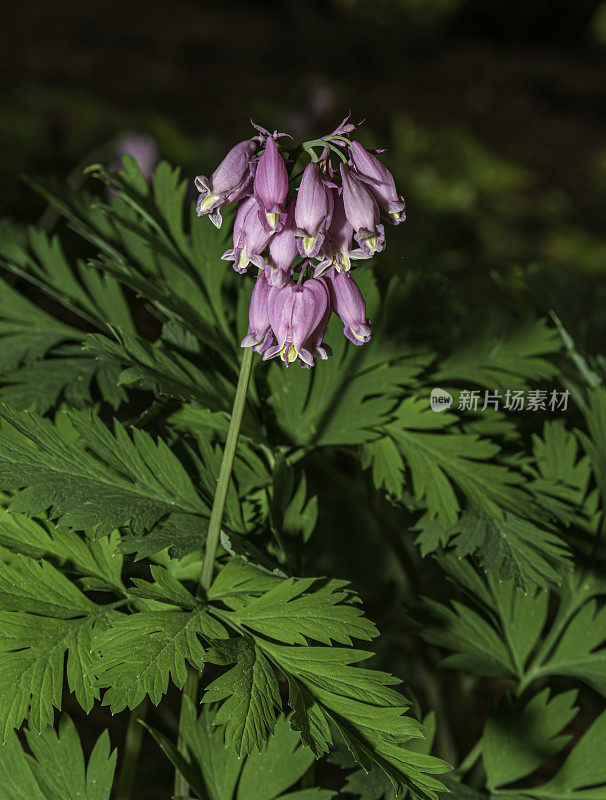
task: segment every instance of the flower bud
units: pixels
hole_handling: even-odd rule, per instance
[[[111,172],[119,172],[123,167],[123,157],[128,154],[134,159],[146,183],[150,183],[160,158],[160,152],[157,142],[152,136],[131,132],[126,132],[118,138],[115,144],[114,154],[108,165]],[[108,199],[118,196],[117,192],[108,185],[105,192]]]
[[[253,347],[254,350],[261,353],[269,347],[273,338],[270,324],[267,304],[270,286],[263,272],[261,272],[256,281],[252,292],[249,310],[249,334],[242,340],[241,347]]]
[[[260,207],[259,218],[263,229],[270,234],[282,230],[286,221],[286,215],[284,209],[284,205],[288,192],[289,184],[286,166],[273,137],[268,137],[265,144],[265,149],[258,162],[254,182],[254,194]]]
[[[343,185],[343,202],[347,218],[355,230],[355,239],[369,256],[384,249],[385,241],[384,227],[379,222],[379,209],[376,201],[364,182],[344,164],[340,164],[340,169]]]
[[[155,139],[149,135],[132,132],[128,132],[119,137],[115,146],[115,157],[109,166],[112,171],[117,171],[121,169],[122,157],[127,154],[133,157],[147,183],[151,182],[156,167],[160,158],[160,153],[158,145]]]
[[[221,256],[222,260],[232,260],[236,271],[242,273],[247,272],[248,264],[252,263],[260,269],[265,266],[265,262],[261,254],[269,242],[270,235],[262,228],[258,213],[259,207],[254,197],[250,197],[240,204],[235,220],[233,238],[234,245],[233,249],[228,250]]]
[[[221,228],[222,220],[220,208],[225,205],[239,200],[251,192],[253,184],[253,172],[251,163],[258,144],[252,140],[245,140],[235,145],[228,153],[209,179],[204,176],[198,176],[195,180],[195,185],[200,193],[196,208],[198,216],[210,214],[210,219],[217,228]]]
[[[314,365],[313,355],[309,348],[309,340],[320,324],[326,312],[329,299],[328,293],[308,285],[310,280],[298,285],[292,281],[280,287],[271,286],[267,303],[271,327],[278,343],[270,348],[262,355],[265,360],[279,355],[287,367],[298,358],[302,363],[310,367]]]
[[[370,322],[366,317],[366,307],[363,295],[352,276],[348,273],[333,273],[325,278],[329,289],[332,309],[339,317],[344,324],[344,335],[357,346],[361,345],[369,341],[371,337],[371,329]]]
[[[282,230],[271,237],[269,244],[269,261],[265,269],[265,273],[269,282],[278,285],[283,284],[288,276],[288,271],[297,254],[294,232],[295,228],[294,215],[296,201],[292,200],[289,204],[286,211],[286,221]]]
[[[325,238],[325,231],[331,222],[333,201],[332,194],[323,181],[316,163],[310,162],[305,168],[298,191],[295,210],[295,215],[297,246],[299,253],[304,257],[316,257]]]
[[[360,176],[366,180],[369,189],[387,220],[393,224],[398,224],[406,218],[404,196],[398,195],[393,175],[377,158],[358,143],[354,141],[351,147],[351,154],[353,163]]]
[[[354,232],[353,227],[346,217],[342,196],[336,195],[334,199],[334,208],[331,222],[322,246],[321,254],[322,259],[315,269],[314,277],[319,277],[333,268],[338,272],[348,272],[351,268],[351,260],[356,259],[367,259],[371,256],[360,248],[352,248],[352,241]]]

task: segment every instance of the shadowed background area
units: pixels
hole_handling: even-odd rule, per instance
[[[287,126],[302,135],[324,130],[351,108],[355,120],[365,117],[369,128],[385,137],[398,115],[432,131],[453,127],[476,136],[498,155],[532,169],[545,184],[573,193],[578,210],[598,221],[591,195],[597,157],[603,152],[606,129],[606,88],[603,41],[606,36],[606,9],[594,0],[516,2],[469,0],[332,0],[205,4],[182,0],[169,3],[120,2],[50,2],[4,0],[1,45],[2,152],[0,202],[3,211],[22,215],[27,196],[16,185],[17,171],[68,172],[77,161],[124,127],[148,131],[157,137],[165,154],[192,170],[200,168],[199,139],[230,139],[246,134],[249,115],[271,126]]]

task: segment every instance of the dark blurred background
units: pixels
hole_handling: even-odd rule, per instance
[[[167,2],[76,0],[3,0],[0,39],[0,95],[1,101],[0,206],[2,213],[31,217],[31,197],[19,183],[19,173],[68,174],[78,161],[123,130],[145,131],[156,138],[164,155],[196,173],[215,153],[202,154],[215,144],[218,155],[233,138],[247,134],[249,116],[269,127],[287,127],[300,136],[332,128],[347,109],[388,145],[397,119],[421,133],[455,130],[473,137],[495,156],[530,170],[539,185],[570,194],[579,219],[599,225],[604,214],[595,207],[595,190],[606,182],[606,4],[588,0],[297,0],[205,3],[182,0]]]

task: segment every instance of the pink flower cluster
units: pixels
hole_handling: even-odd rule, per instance
[[[392,175],[375,155],[348,137],[355,128],[346,118],[332,134],[303,144],[298,150],[309,155],[310,161],[297,175],[290,177],[287,163],[294,169],[299,157],[281,152],[276,139],[284,135],[255,126],[259,134],[234,146],[209,179],[200,175],[195,182],[200,195],[197,205],[198,216],[207,215],[218,228],[222,225],[221,207],[239,201],[233,232],[233,245],[221,258],[231,261],[236,272],[245,273],[251,263],[260,271],[252,294],[249,317],[250,332],[241,345],[255,348],[266,359],[278,356],[288,365],[298,359],[304,367],[313,367],[315,358],[327,359],[331,349],[322,341],[332,311],[343,321],[345,335],[357,346],[370,340],[371,330],[364,299],[351,273],[357,261],[368,259],[385,248],[385,230],[380,217],[395,225],[405,219],[405,204]],[[336,155],[339,163],[338,176],[333,161]]]

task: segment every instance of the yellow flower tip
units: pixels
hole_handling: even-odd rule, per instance
[[[202,212],[207,211],[216,201],[220,199],[219,196],[215,195],[209,194],[202,202],[199,207],[199,211]]]
[[[303,237],[303,247],[307,255],[313,252],[315,245],[316,237]]]
[[[293,363],[296,359],[298,355],[296,349],[293,344],[285,344],[281,352],[280,356],[283,361],[286,365]]]
[[[378,244],[378,239],[376,235],[374,235],[367,238],[366,241],[371,251],[374,252],[376,251]]]
[[[246,269],[248,265],[249,261],[248,255],[247,255],[245,246],[243,247],[239,254],[238,263],[238,268],[242,270]]]
[[[268,223],[271,228],[274,229],[278,226],[279,218],[280,217],[279,213],[273,212],[264,212]]]

